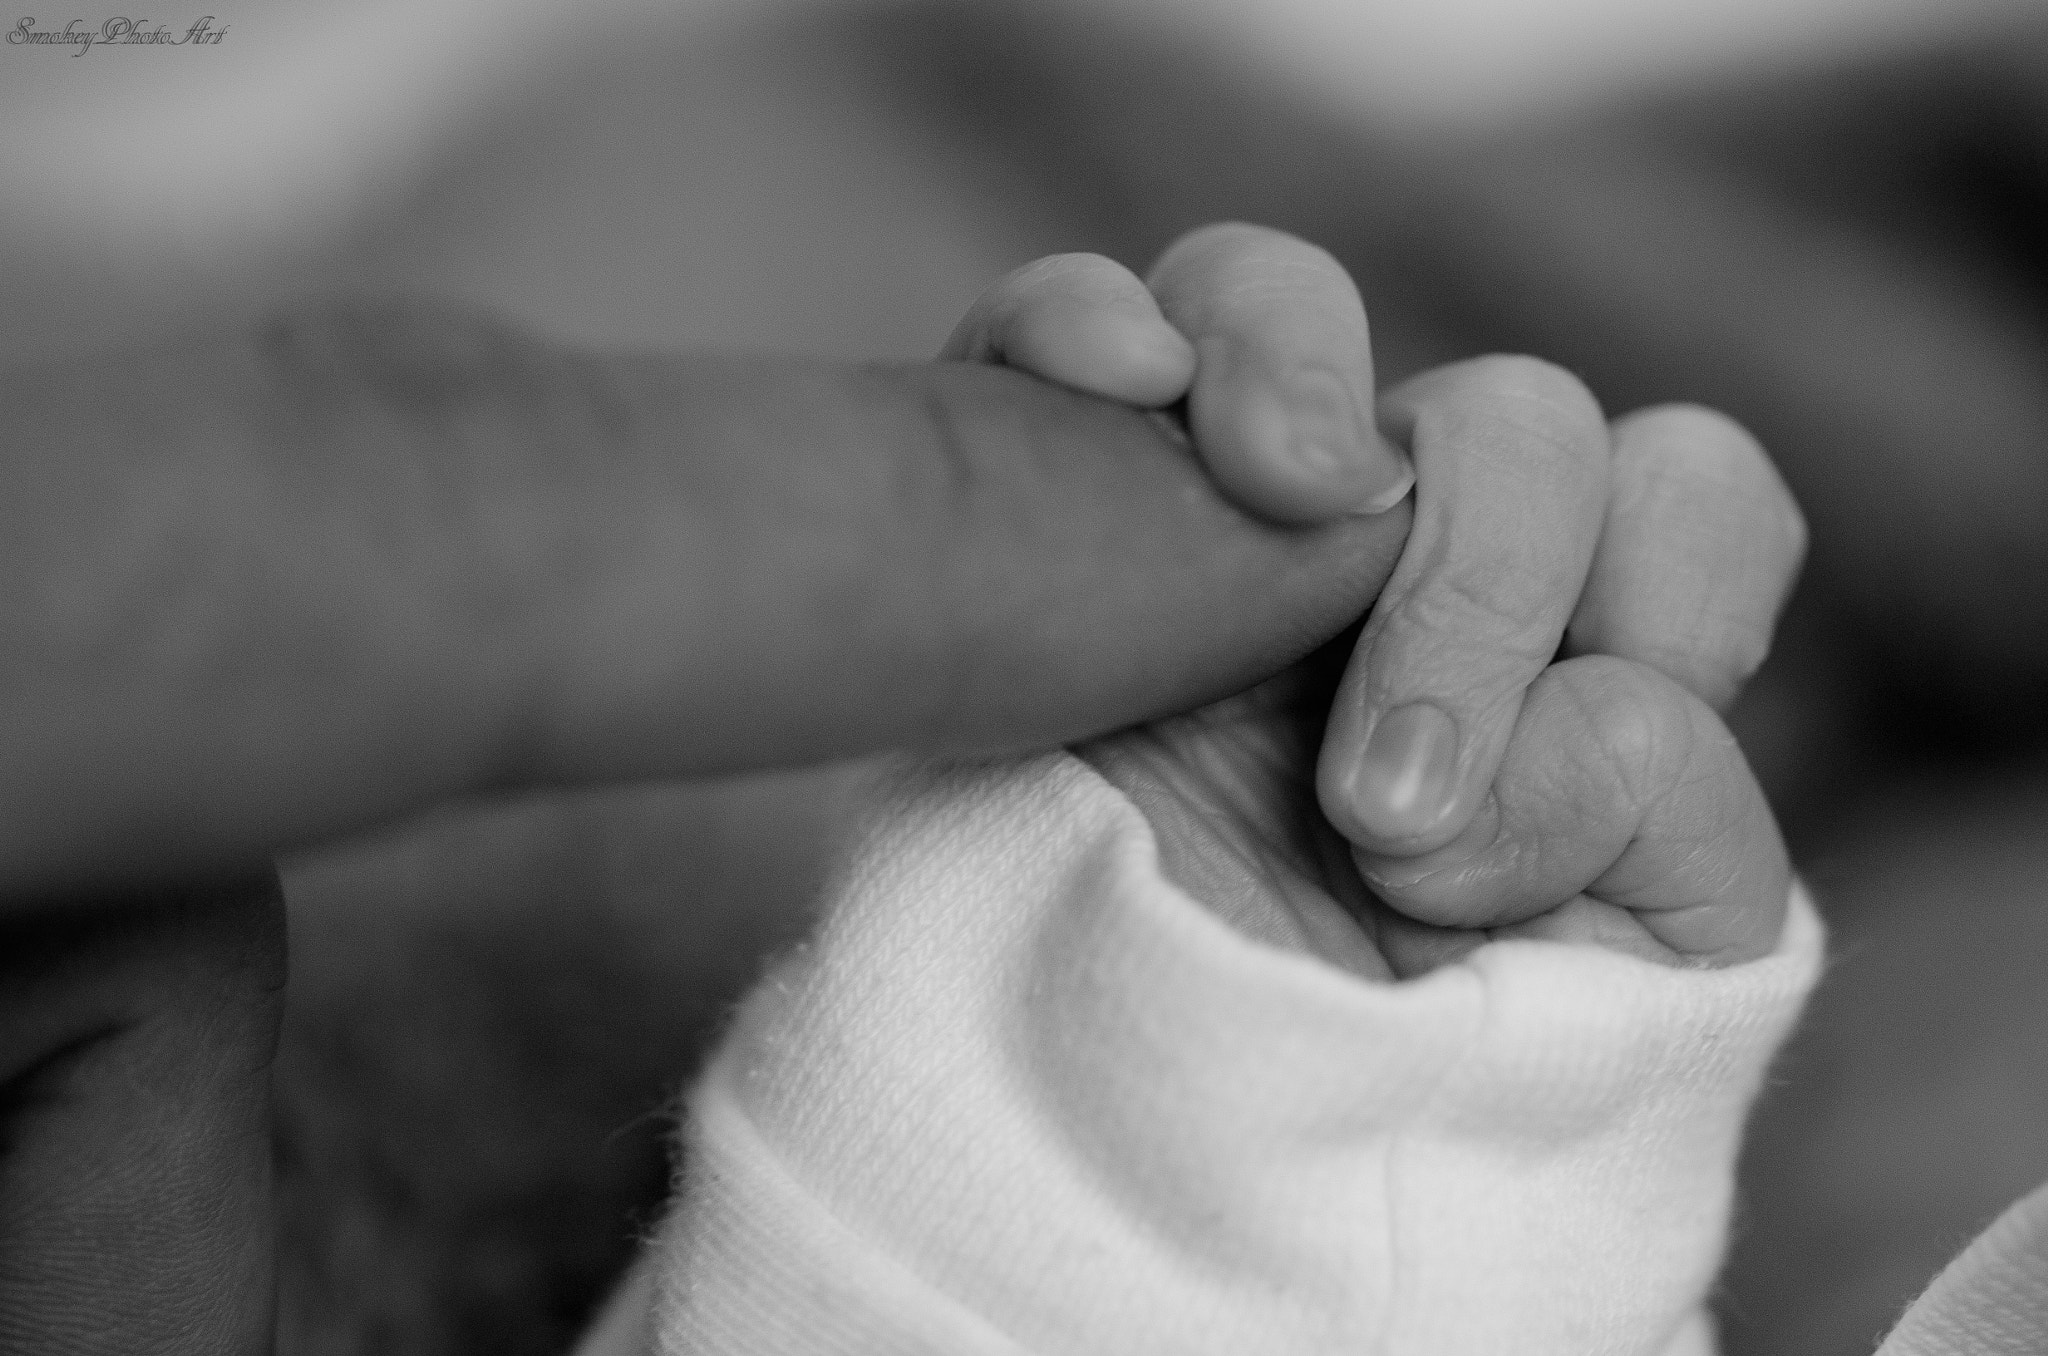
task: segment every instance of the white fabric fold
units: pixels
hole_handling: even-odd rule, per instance
[[[1776,953],[1732,970],[1673,969],[1606,952],[1531,941],[1495,942],[1417,981],[1376,985],[1240,935],[1161,876],[1143,816],[1078,760],[1059,754],[1014,765],[908,769],[891,779],[837,884],[820,932],[755,990],[690,1100],[676,1205],[649,1252],[657,1349],[696,1356],[1371,1354],[1378,1356],[1690,1356],[1713,1349],[1701,1307],[1722,1251],[1744,1114],[1820,966],[1821,927],[1798,894]]]

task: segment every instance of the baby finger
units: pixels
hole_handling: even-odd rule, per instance
[[[1186,339],[1167,322],[1146,285],[1124,267],[1099,254],[1077,253],[1049,256],[1015,270],[986,291],[968,311],[941,351],[940,358],[1008,365],[1071,388],[1145,408],[1163,407],[1185,396],[1195,370],[1195,352]]]
[[[1407,916],[1428,924],[1599,944],[1680,964],[1726,965],[1768,954],[1782,929],[1791,884],[1788,858],[1772,814],[1732,737],[1706,704],[1647,666],[1602,655],[1554,664],[1532,685],[1490,793],[1472,823],[1448,845],[1418,857],[1398,858],[1355,852],[1360,872],[1381,898]]]

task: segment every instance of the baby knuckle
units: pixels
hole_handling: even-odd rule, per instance
[[[1744,426],[1723,412],[1698,404],[1672,403],[1638,410],[1615,423],[1617,457],[1633,463],[1646,464],[1649,476],[1673,477],[1685,487],[1710,485],[1745,505],[1759,532],[1766,535],[1795,562],[1804,556],[1808,534],[1803,514],[1764,447]]]
[[[1448,456],[1453,464],[1470,462],[1513,493],[1555,506],[1561,501],[1586,509],[1605,502],[1610,462],[1607,429],[1597,405],[1574,377],[1538,360],[1515,357],[1491,357],[1472,360],[1430,373],[1390,397],[1394,417],[1407,417],[1418,463]]]
[[[1334,287],[1350,290],[1349,275],[1328,251],[1304,239],[1270,228],[1231,222],[1201,228],[1176,243],[1162,259],[1158,274],[1183,285],[1195,282],[1208,292],[1207,301],[1223,315],[1260,316],[1277,306],[1296,307],[1306,298],[1321,297]]]
[[[1643,408],[1616,421],[1616,432],[1630,434],[1626,445],[1641,455],[1674,456],[1707,470],[1723,470],[1735,477],[1748,474],[1755,468],[1769,466],[1760,445],[1739,422],[1712,407],[1686,402],[1674,402]]]
[[[1047,291],[1066,291],[1109,283],[1123,283],[1131,277],[1125,269],[1107,256],[1091,252],[1071,252],[1046,256],[1018,268],[1005,279],[999,289],[1011,304],[1026,302]]]
[[[1103,254],[1091,251],[1073,251],[1048,256],[1036,266],[1049,273],[1071,273],[1092,274],[1107,273],[1121,275],[1126,272],[1119,263]]]
[[[1349,274],[1334,256],[1321,246],[1296,236],[1278,232],[1268,232],[1264,239],[1252,247],[1250,261],[1278,284],[1305,289],[1320,289],[1338,281],[1349,283]]]
[[[1682,505],[1697,507],[1704,500],[1718,511],[1739,510],[1746,529],[1776,490],[1776,476],[1758,444],[1738,425],[1706,407],[1691,405],[1665,405],[1637,411],[1615,422],[1613,429],[1616,475],[1624,505],[1669,514]]]
[[[1578,377],[1557,364],[1527,355],[1495,354],[1471,359],[1462,365],[1462,384],[1492,412],[1493,416],[1547,442],[1574,447],[1584,444],[1586,431],[1604,428],[1605,418],[1597,399]]]
[[[1608,656],[1589,656],[1556,665],[1545,673],[1574,711],[1578,727],[1577,747],[1603,780],[1619,788],[1630,802],[1641,807],[1657,798],[1690,759],[1693,730],[1685,694],[1671,681],[1644,664]]]
[[[1154,263],[1151,273],[1155,285],[1171,285],[1189,272],[1209,270],[1256,238],[1260,229],[1242,222],[1228,221],[1208,224],[1189,231],[1174,240]]]
[[[1194,229],[1179,238],[1169,250],[1168,254],[1208,255],[1270,250],[1276,242],[1294,239],[1272,228],[1236,220],[1228,220],[1208,224]]]
[[[1465,654],[1482,653],[1494,659],[1540,668],[1555,652],[1554,634],[1542,621],[1549,590],[1546,582],[1534,572],[1515,569],[1504,563],[1469,563],[1461,567],[1445,569],[1425,587],[1415,589],[1399,599],[1388,613],[1388,625],[1438,641],[1434,648],[1452,647]]]

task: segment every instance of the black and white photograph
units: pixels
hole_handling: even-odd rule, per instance
[[[148,13],[38,0],[0,18],[0,1356],[2048,1356],[2048,0],[219,0]]]

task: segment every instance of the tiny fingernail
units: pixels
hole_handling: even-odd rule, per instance
[[[1378,488],[1368,492],[1358,510],[1362,515],[1371,516],[1388,511],[1408,496],[1415,484],[1415,476],[1411,459],[1403,450],[1375,429],[1368,435],[1368,447],[1375,451],[1377,464],[1372,481]]]
[[[1193,346],[1172,326],[1156,317],[1137,317],[1127,322],[1121,332],[1123,340],[1123,358],[1133,364],[1175,374],[1184,382],[1195,366],[1196,356]]]
[[[1357,512],[1368,515],[1386,511],[1405,497],[1414,480],[1408,458],[1390,445],[1361,413],[1349,387],[1333,372],[1312,370],[1295,376],[1287,386],[1292,435],[1290,450],[1296,462],[1320,481],[1342,485]]]
[[[1147,354],[1176,364],[1192,368],[1197,358],[1196,351],[1183,334],[1163,319],[1153,317],[1147,319],[1138,330],[1139,343]]]
[[[1287,451],[1306,470],[1320,480],[1350,479],[1358,462],[1360,427],[1349,392],[1333,371],[1311,370],[1295,374],[1286,384],[1284,401],[1288,416],[1289,432]]]
[[[1457,748],[1457,726],[1442,709],[1419,701],[1389,710],[1376,721],[1348,780],[1348,800],[1365,828],[1390,839],[1408,838],[1429,831],[1448,812],[1453,795]]]

